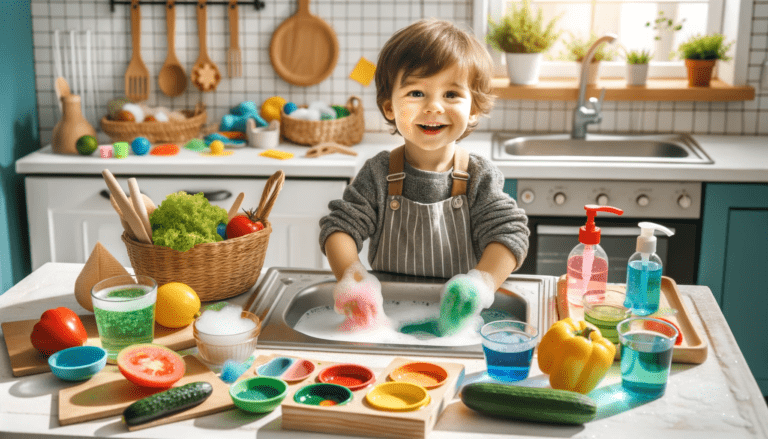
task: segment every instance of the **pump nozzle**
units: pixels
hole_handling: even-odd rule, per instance
[[[652,222],[641,222],[637,225],[641,228],[641,233],[637,239],[636,251],[642,253],[643,255],[655,253],[656,249],[657,238],[654,235],[654,230],[659,230],[663,232],[668,236],[674,235],[674,232],[666,227]]]
[[[584,244],[591,245],[600,243],[600,228],[595,226],[595,217],[598,212],[607,212],[619,215],[623,215],[623,210],[621,209],[610,206],[602,206],[589,204],[584,206],[587,213],[587,223],[579,229],[579,241]]]

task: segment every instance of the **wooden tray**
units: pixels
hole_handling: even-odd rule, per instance
[[[160,389],[143,388],[130,382],[121,374],[116,366],[109,365],[91,379],[80,384],[59,390],[59,423],[63,426],[92,420],[121,415],[126,407],[137,400],[158,392]],[[212,395],[201,404],[191,409],[144,424],[127,428],[132,431],[215,413],[235,408],[229,393],[229,385],[223,382],[194,356],[184,356],[186,367],[185,376],[173,386],[177,387],[192,382],[203,381],[209,382],[214,388]]]
[[[9,356],[13,376],[18,377],[46,372],[50,371],[46,356],[42,355],[32,346],[30,338],[33,327],[40,319],[8,322],[1,323],[2,330]],[[174,350],[180,350],[195,347],[192,325],[176,329],[167,328],[155,323],[155,335],[153,343],[159,344]],[[86,345],[101,346],[94,314],[79,315],[89,337]]]
[[[673,362],[699,364],[705,361],[708,349],[706,339],[702,337],[697,327],[693,325],[690,312],[684,303],[674,280],[663,275],[661,285],[660,308],[672,308],[678,311],[675,316],[662,316],[666,319],[671,321],[679,327],[683,337],[682,344],[673,348]],[[557,289],[557,308],[559,319],[569,317],[579,320],[584,320],[583,307],[574,305],[567,301],[566,284],[567,286],[566,275],[562,275],[558,280]],[[626,286],[622,284],[608,284],[608,289],[618,291],[625,292]],[[620,358],[620,350],[616,349],[616,359]]]
[[[288,393],[282,404],[282,428],[288,430],[299,430],[344,435],[353,435],[395,438],[426,438],[432,430],[440,414],[455,396],[464,375],[464,368],[463,364],[435,362],[448,372],[448,377],[442,386],[428,390],[432,402],[418,410],[407,412],[391,412],[375,409],[365,401],[365,396],[375,385],[388,381],[388,374],[401,365],[415,361],[410,359],[397,357],[392,361],[371,386],[353,392],[353,400],[348,404],[328,407],[307,405],[298,403],[293,400],[294,394],[304,386],[317,382],[317,376],[322,369],[337,363],[311,361],[316,364],[315,372],[306,379],[298,383],[290,383]],[[262,365],[273,357],[260,357],[255,361]]]

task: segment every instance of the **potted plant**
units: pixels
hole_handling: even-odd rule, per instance
[[[684,17],[680,22],[676,22],[671,18],[665,16],[664,11],[660,10],[657,17],[653,22],[649,21],[645,23],[645,27],[651,27],[655,33],[654,38],[656,45],[657,61],[667,61],[672,59],[674,55],[674,50],[671,50],[675,32],[679,32],[682,28],[686,20]]]
[[[684,59],[686,65],[689,87],[708,87],[712,77],[712,72],[717,60],[722,60],[726,61],[732,59],[726,55],[733,43],[725,43],[725,36],[721,34],[716,33],[705,35],[696,35],[684,42],[678,47],[678,51],[680,58]]]
[[[635,50],[625,51],[626,55],[627,69],[626,81],[627,85],[636,86],[642,86],[646,85],[649,63],[652,57],[652,53],[647,49],[640,50]]]
[[[565,41],[566,52],[564,58],[581,63],[590,47],[597,41],[598,36],[592,33],[589,39],[586,40],[571,34],[571,41]],[[588,73],[588,79],[587,84],[592,85],[596,83],[599,76],[599,70],[600,62],[613,60],[616,53],[613,49],[606,47],[607,45],[603,44],[598,47],[595,52]]]
[[[545,24],[541,9],[534,17],[529,0],[524,0],[519,8],[512,3],[509,9],[498,23],[489,18],[489,29],[486,39],[489,44],[495,49],[505,53],[507,68],[511,84],[531,85],[537,83],[544,52],[548,50],[559,38],[560,32],[554,29],[559,16]]]

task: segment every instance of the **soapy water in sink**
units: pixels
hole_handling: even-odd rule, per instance
[[[481,337],[479,331],[483,324],[492,321],[504,319],[517,319],[504,311],[489,309],[483,311],[458,332],[446,337],[437,337],[436,323],[439,313],[439,304],[427,302],[407,301],[390,301],[383,304],[384,311],[390,322],[390,326],[352,332],[339,330],[339,326],[344,322],[345,316],[336,313],[331,305],[316,307],[309,310],[299,319],[294,328],[297,331],[316,338],[348,342],[386,344],[445,346],[464,346],[481,344]]]

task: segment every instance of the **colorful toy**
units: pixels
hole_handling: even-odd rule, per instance
[[[260,113],[264,120],[268,122],[275,120],[280,120],[281,116],[281,111],[287,102],[285,99],[279,96],[274,96],[267,99],[262,105]]]
[[[184,149],[185,148],[192,151],[201,151],[206,149],[207,147],[206,142],[201,139],[197,138],[193,138],[195,139],[192,139],[184,145]]]
[[[151,148],[151,144],[149,140],[145,137],[136,137],[131,143],[131,148],[135,155],[141,156],[147,154]]]
[[[112,158],[113,153],[113,149],[112,145],[99,145],[99,150],[101,158]]]
[[[219,127],[219,131],[238,131],[245,132],[246,128],[246,120],[253,118],[256,122],[257,126],[267,126],[267,122],[260,116],[254,113],[255,114],[241,115],[236,115],[230,114],[222,116],[222,119]]]
[[[233,151],[224,151],[224,143],[220,140],[214,140],[209,144],[210,152],[206,153],[201,153],[201,155],[206,156],[224,156],[233,154]]]
[[[178,145],[172,144],[164,144],[155,147],[151,150],[150,154],[160,156],[172,156],[178,154],[179,150]]]
[[[126,142],[117,142],[113,144],[114,157],[117,158],[126,158],[128,154],[129,146],[130,145]]]
[[[298,108],[296,104],[292,102],[287,102],[283,107],[283,112],[288,115],[295,111]]]
[[[93,136],[89,135],[84,135],[77,139],[76,148],[79,154],[84,155],[91,155],[98,147],[98,143],[97,139]]]
[[[376,68],[375,64],[369,61],[365,57],[361,57],[351,73],[349,77],[364,86],[368,86],[373,79]]]

